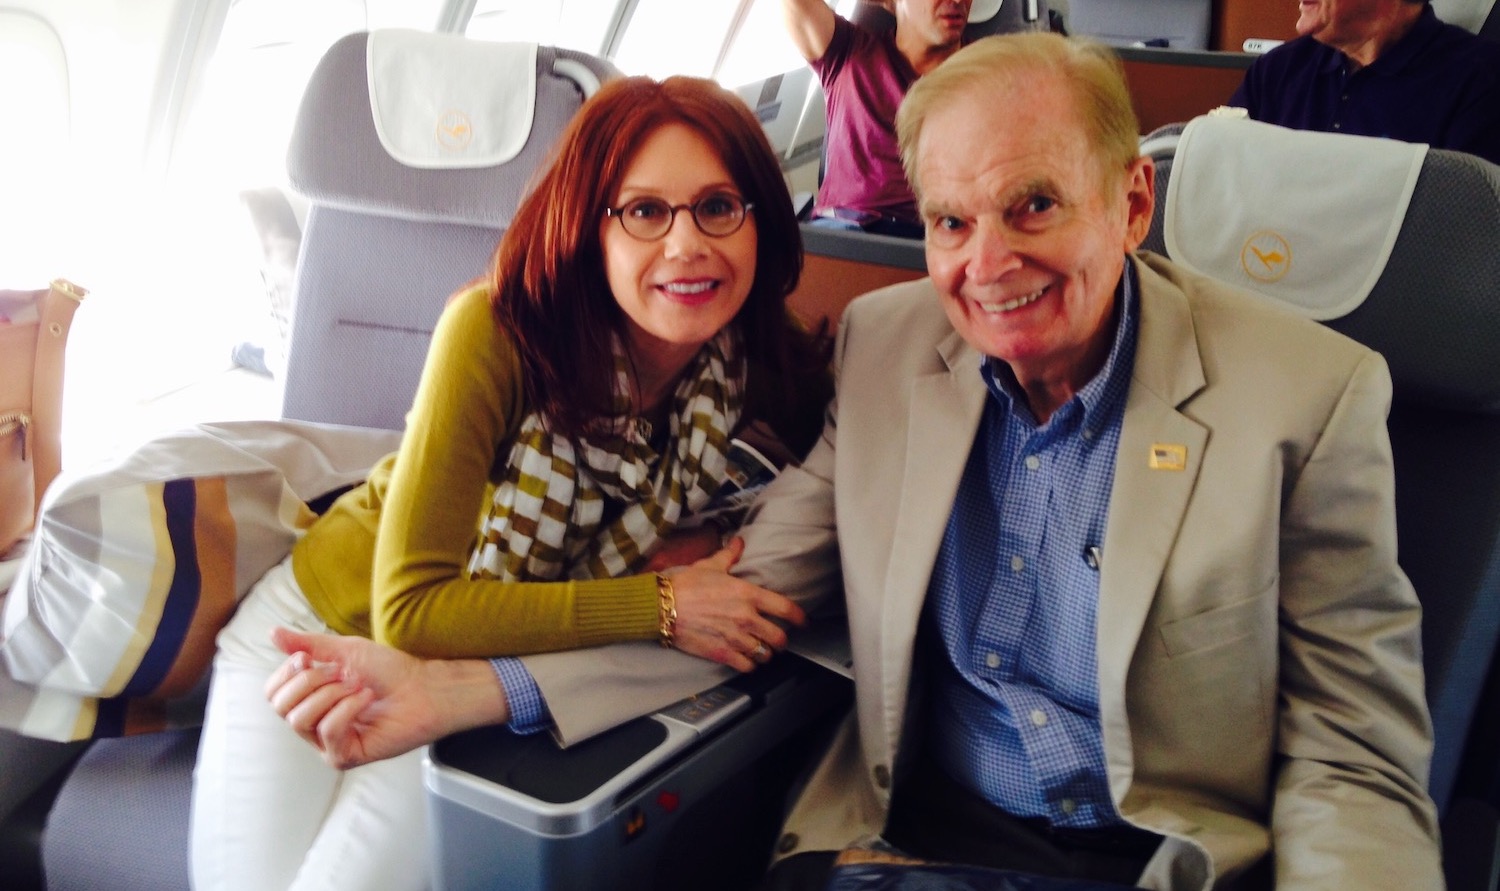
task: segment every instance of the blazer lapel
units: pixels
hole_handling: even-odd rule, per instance
[[[1107,729],[1126,730],[1124,710],[1126,674],[1198,475],[1209,431],[1177,409],[1206,385],[1190,308],[1183,292],[1136,260],[1141,306],[1136,357],[1121,430],[1101,572],[1097,646],[1101,716]]]
[[[979,372],[980,355],[953,332],[937,346],[946,370],[914,379],[912,383],[902,486],[896,506],[894,544],[887,568],[883,609],[881,654],[886,739],[893,750],[899,735],[909,687],[914,639],[932,570],[982,413],[987,391]]]

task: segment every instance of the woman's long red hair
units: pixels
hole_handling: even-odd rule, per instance
[[[559,140],[554,160],[523,202],[495,252],[491,269],[492,300],[499,322],[513,340],[522,364],[525,392],[533,410],[540,410],[553,432],[576,437],[593,421],[612,413],[613,368],[609,337],[625,338],[625,316],[611,294],[604,269],[599,226],[637,149],[657,129],[669,123],[685,124],[701,135],[720,159],[753,211],[758,237],[756,272],[749,296],[733,323],[740,327],[749,361],[762,364],[783,382],[820,365],[825,351],[787,322],[786,297],[795,288],[802,269],[802,243],[791,201],[772,149],[756,118],[740,99],[708,79],[674,77],[658,82],[644,76],[610,81],[584,105]]]

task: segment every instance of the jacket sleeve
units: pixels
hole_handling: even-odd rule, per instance
[[[1383,359],[1370,353],[1356,368],[1303,468],[1288,483],[1281,528],[1280,665],[1278,756],[1271,821],[1277,889],[1382,887],[1441,888],[1442,882],[1435,811],[1426,791],[1433,736],[1424,697],[1419,603],[1397,560],[1392,461],[1386,424],[1391,386]]]

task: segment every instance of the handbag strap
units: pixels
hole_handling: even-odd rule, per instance
[[[31,438],[34,459],[36,508],[47,487],[61,470],[61,421],[65,349],[75,312],[88,291],[64,279],[52,280],[41,307],[33,375]]]

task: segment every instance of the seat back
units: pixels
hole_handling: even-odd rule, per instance
[[[1115,46],[1147,46],[1177,49],[1207,49],[1214,3],[1209,0],[1069,0],[1067,24],[1070,33],[1089,36]]]
[[[1423,639],[1428,699],[1436,731],[1430,790],[1442,813],[1454,799],[1480,797],[1496,804],[1494,783],[1500,748],[1475,715],[1500,710],[1500,683],[1487,683],[1500,634],[1500,354],[1493,346],[1500,338],[1500,168],[1469,155],[1357,136],[1297,132],[1259,123],[1210,116],[1152,134],[1142,144],[1157,166],[1157,214],[1144,247],[1307,313],[1385,355],[1395,388],[1389,426],[1394,453],[1400,561],[1424,606]],[[1359,270],[1369,287],[1363,303],[1332,313],[1307,309],[1305,296],[1293,293],[1298,266],[1326,262]],[[1402,168],[1372,159],[1411,152],[1410,198],[1383,218],[1361,202],[1385,175],[1373,171]],[[1204,269],[1198,247],[1211,240],[1243,245],[1241,256]],[[1279,247],[1288,271],[1276,278],[1255,267],[1257,250],[1273,261]],[[1388,239],[1387,249],[1361,253],[1360,234]],[[1344,224],[1308,223],[1307,207]],[[1193,176],[1196,169],[1213,172],[1210,178]],[[1465,766],[1476,761],[1486,768],[1477,772]]]
[[[1048,0],[975,0],[964,36],[965,43],[990,35],[1032,30],[1049,30],[1051,15]]]
[[[1444,21],[1485,36],[1500,37],[1500,5],[1493,0],[1431,0],[1431,4],[1438,17]]]
[[[892,12],[880,4],[871,0],[860,0],[850,13],[849,18],[852,23],[874,33],[882,33],[893,30],[895,26],[895,18]]]
[[[448,294],[486,271],[490,256],[536,171],[547,160],[562,129],[601,81],[619,73],[606,62],[570,50],[472,40],[457,36],[410,31],[379,31],[345,36],[330,49],[312,75],[295,124],[288,159],[290,182],[310,202],[295,283],[295,311],[282,412],[289,419],[400,429],[413,396],[433,328]]]

